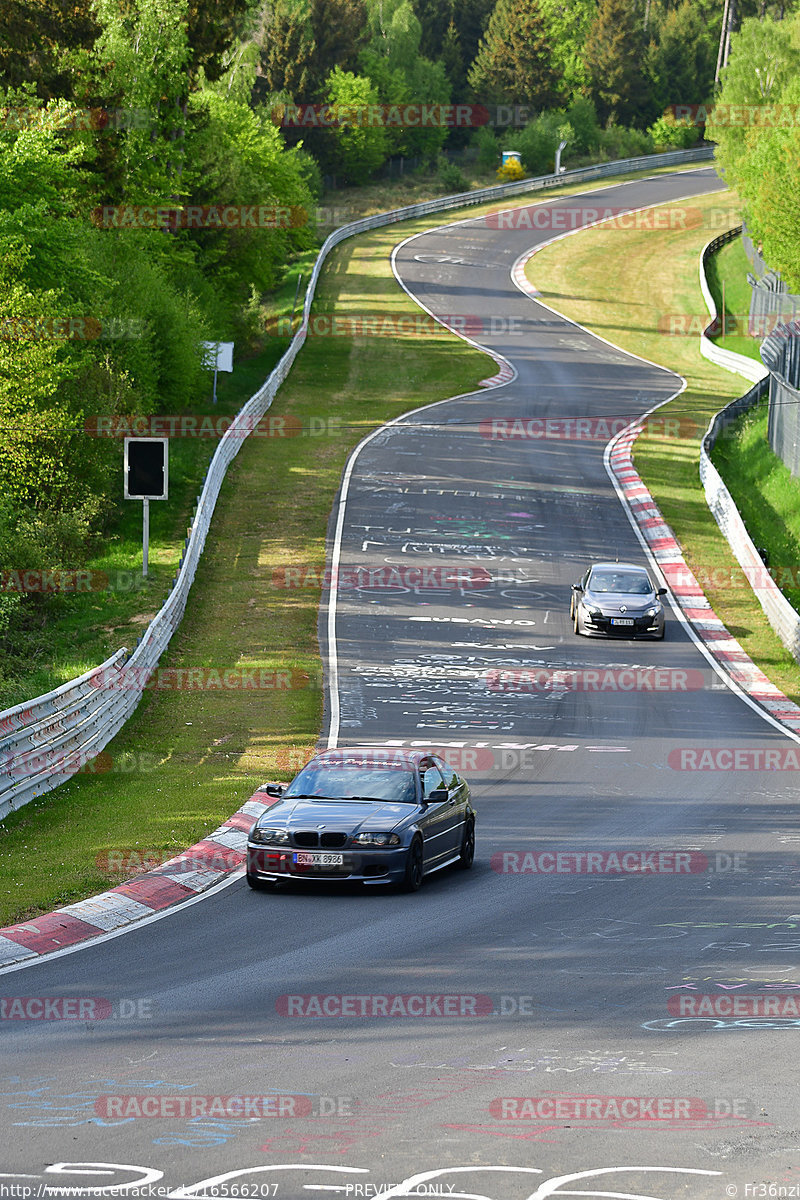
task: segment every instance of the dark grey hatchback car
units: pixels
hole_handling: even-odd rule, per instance
[[[452,865],[468,870],[474,860],[475,820],[468,783],[432,751],[396,749],[392,747],[357,747],[322,751],[306,764],[289,785],[268,785],[266,791],[278,800],[257,821],[249,833],[247,849],[247,883],[254,889],[267,889],[286,879],[310,881],[355,881],[375,885],[394,884],[409,892],[418,890],[425,875]]]
[[[666,588],[655,588],[645,568],[629,563],[603,562],[593,564],[585,573],[579,582],[572,585],[570,615],[574,633],[598,636],[646,637],[661,640],[665,634],[665,615],[661,597],[667,594]]]

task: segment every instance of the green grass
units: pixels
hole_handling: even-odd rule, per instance
[[[780,458],[771,451],[767,438],[768,411],[765,405],[739,419],[716,444],[712,459],[723,478],[756,546],[768,550],[769,563],[791,604],[800,612],[800,480],[794,478]]]
[[[186,848],[224,820],[267,778],[290,778],[318,740],[322,711],[317,621],[319,590],[276,587],[286,566],[308,564],[322,572],[328,518],[348,453],[365,434],[398,413],[474,388],[480,379],[495,372],[492,359],[442,331],[433,336],[309,338],[270,412],[302,421],[335,419],[322,437],[247,438],[228,472],[184,617],[160,665],[164,668],[212,667],[218,671],[295,672],[293,688],[260,690],[148,691],[134,716],[99,759],[96,767],[7,818],[0,827],[0,925],[30,917],[119,883],[123,877],[105,868],[103,858],[109,851],[166,854]],[[322,273],[314,312],[396,315],[420,312],[393,280],[389,253],[400,239],[429,227],[430,217],[349,239],[330,256]],[[280,345],[221,380],[221,404],[236,405],[226,389],[239,386],[247,396],[259,385]],[[290,275],[265,314],[281,316],[290,310],[296,282]],[[187,515],[174,511],[172,521],[178,535],[173,546],[158,541],[159,554],[179,554]],[[131,640],[121,624],[118,639],[99,644],[94,663]],[[497,209],[497,201],[441,216],[442,222]],[[141,551],[132,515],[131,558]],[[518,199],[518,203],[547,202],[550,192]],[[156,611],[158,595],[147,600],[147,611]],[[574,185],[559,194],[588,190],[585,185]],[[170,501],[160,519],[169,523]]]
[[[34,696],[41,695],[97,665],[123,646],[132,648],[169,593],[178,565],[191,514],[217,439],[171,438],[169,450],[169,500],[150,504],[149,578],[142,578],[142,502],[122,502],[118,518],[81,570],[90,572],[91,588],[82,592],[57,594],[28,606],[24,628],[14,634],[14,653],[7,651],[0,664],[0,709],[11,707]],[[277,360],[281,349],[274,342],[255,358],[238,362],[233,375],[219,375],[217,405],[212,404],[211,375],[207,399],[192,406],[191,413],[200,417],[232,417],[262,382]],[[122,493],[123,439],[113,440],[119,461],[119,488]]]
[[[698,257],[708,237],[708,222],[695,229],[661,231],[657,237],[643,229],[624,234],[601,226],[569,237],[540,252],[529,262],[528,273],[549,305],[622,347],[674,370],[688,380],[688,388],[657,414],[678,420],[681,437],[659,437],[659,426],[637,438],[634,451],[635,464],[682,547],[686,561],[699,579],[708,581],[705,591],[718,615],[768,677],[792,699],[800,702],[800,669],[773,631],[749,587],[741,586],[741,571],[706,504],[698,470],[700,440],[712,415],[747,389],[746,381],[714,366],[699,354],[699,336],[668,336],[665,332],[664,314],[705,315],[698,279]],[[722,202],[737,204],[731,193],[698,199],[692,202],[708,213]],[[737,586],[721,584],[731,578]]]
[[[730,333],[711,339],[721,348],[748,356],[761,363],[759,348],[762,338],[752,337],[747,333],[751,294],[751,289],[746,277],[751,268],[739,236],[709,256],[706,269],[707,280],[719,314],[725,313],[725,329],[731,329]]]

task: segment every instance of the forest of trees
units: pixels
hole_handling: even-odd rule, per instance
[[[84,436],[84,422],[97,414],[175,412],[197,402],[207,386],[197,347],[202,338],[258,346],[260,300],[281,281],[294,255],[317,244],[313,216],[326,176],[357,186],[400,156],[438,169],[443,191],[465,184],[453,159],[470,149],[490,181],[502,149],[518,149],[529,175],[551,170],[556,143],[567,139],[566,161],[619,157],[694,142],[702,130],[663,114],[672,106],[712,102],[723,0],[155,0],[5,0],[0,13],[0,569],[78,567],[117,510],[118,448]],[[723,167],[747,200],[749,215],[774,265],[798,280],[798,128],[751,131],[715,126]],[[723,73],[723,101],[793,103],[799,87],[797,0],[736,0],[730,67]],[[252,207],[292,217],[227,225],[181,221],[180,214],[209,208]],[[460,105],[468,120],[396,121],[386,114],[413,110],[452,114]],[[0,593],[0,638],[14,619],[21,597]],[[385,115],[376,121],[359,118],[366,111]]]

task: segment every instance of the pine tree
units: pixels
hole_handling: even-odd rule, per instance
[[[460,38],[458,31],[452,19],[445,32],[441,48],[441,60],[453,90],[454,99],[459,101],[463,96],[466,84],[466,71],[461,49]]]
[[[643,19],[634,0],[600,0],[598,13],[590,28],[585,49],[585,62],[589,76],[591,93],[602,121],[611,120],[624,125],[645,124],[657,115],[657,106],[653,106],[644,72],[646,46]]]
[[[545,107],[553,106],[559,100],[558,89],[559,81],[551,65],[552,53],[537,0],[498,0],[468,76],[470,85],[477,98],[490,102]]]
[[[356,72],[358,65],[358,53],[365,41],[367,15],[364,0],[310,0],[309,21],[313,45],[310,67],[309,87],[314,96],[320,95],[326,78],[333,67],[337,66],[345,71]]]
[[[307,103],[309,99],[309,88],[314,50],[313,38],[308,19],[291,0],[276,0],[272,10],[270,23],[260,57],[254,91],[257,97],[273,94],[287,94],[298,103]]]
[[[458,0],[453,9],[453,21],[459,37],[461,52],[465,66],[472,64],[478,52],[480,41],[486,30],[495,5],[495,0]]]

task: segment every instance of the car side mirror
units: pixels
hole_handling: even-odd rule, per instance
[[[573,583],[571,586],[571,590],[576,591],[582,591],[583,589],[581,583]]]
[[[430,803],[442,803],[447,801],[449,797],[449,792],[447,788],[438,788],[431,791],[426,799]]]
[[[662,596],[667,595],[667,589],[662,587],[656,590],[656,596]]]
[[[273,783],[268,783],[263,790],[269,795],[273,797],[279,798],[282,796],[286,785]]]

